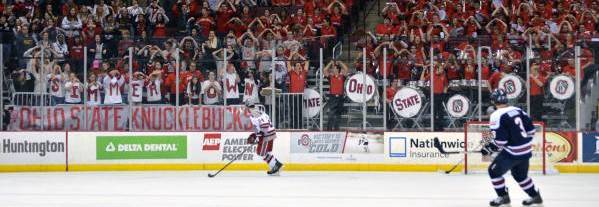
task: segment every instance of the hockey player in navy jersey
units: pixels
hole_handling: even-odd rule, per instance
[[[268,166],[270,168],[267,172],[268,175],[278,175],[283,165],[283,164],[276,159],[272,154],[273,144],[274,140],[276,137],[276,133],[275,129],[272,124],[268,115],[260,110],[253,103],[249,102],[245,106],[250,110],[251,114],[250,120],[253,126],[254,132],[248,138],[248,143],[253,144],[257,144],[256,153],[261,156]]]
[[[528,175],[529,165],[529,160],[532,156],[532,142],[535,131],[535,128],[529,115],[519,108],[507,105],[507,96],[505,91],[501,89],[497,89],[492,92],[490,98],[497,109],[492,114],[490,118],[490,128],[495,138],[487,143],[480,152],[485,156],[497,155],[489,167],[488,171],[490,178],[498,197],[490,202],[489,206],[496,207],[510,206],[510,200],[503,175],[509,171],[520,186],[530,197],[522,202],[522,206],[542,206],[542,199],[532,180]]]

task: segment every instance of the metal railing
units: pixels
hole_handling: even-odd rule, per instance
[[[586,115],[597,102],[595,95],[597,79],[594,58],[589,52],[593,47],[579,47],[565,49],[552,56],[546,56],[545,49],[534,46],[529,42],[522,51],[522,58],[504,58],[509,51],[492,49],[487,41],[474,41],[469,43],[475,49],[470,52],[450,51],[450,59],[432,47],[422,48],[426,60],[409,51],[396,51],[392,48],[382,47],[379,54],[371,55],[363,51],[361,58],[336,60],[335,66],[328,66],[323,49],[319,49],[319,54],[306,57],[313,63],[305,80],[305,88],[312,88],[311,95],[289,93],[286,88],[291,83],[287,73],[288,62],[295,63],[297,57],[284,57],[273,49],[267,50],[257,59],[232,59],[216,58],[191,60],[183,55],[179,49],[174,50],[170,58],[163,59],[163,84],[169,80],[171,88],[163,88],[161,101],[174,107],[171,112],[176,118],[183,107],[205,105],[207,90],[198,104],[187,104],[187,84],[192,62],[207,80],[209,72],[214,72],[222,93],[215,93],[218,105],[228,105],[226,95],[230,95],[226,87],[236,88],[239,100],[243,100],[247,74],[242,62],[250,61],[256,64],[255,82],[260,102],[266,106],[265,110],[278,128],[324,130],[338,126],[342,129],[359,130],[392,130],[411,131],[460,130],[463,123],[472,120],[487,120],[492,109],[488,99],[490,88],[502,87],[509,91],[510,104],[521,107],[530,113],[535,120],[544,121],[548,127],[569,130],[589,130],[594,125],[593,118]],[[76,60],[67,59],[62,63],[54,63],[54,59],[45,57],[45,52],[23,61],[38,64],[25,71],[36,77],[36,90],[28,92],[19,91],[12,94],[12,104],[16,107],[26,106],[41,109],[56,107],[47,76],[53,73],[48,64],[64,69],[65,65]],[[130,49],[127,58],[103,59],[102,62],[115,62],[108,68],[120,70],[125,81],[123,85],[119,85],[123,103],[130,109],[149,106],[145,102],[137,103],[129,98],[135,92],[131,80],[135,80],[134,72],[141,72],[147,75],[157,61],[141,55]],[[88,103],[90,96],[100,96],[101,101],[110,91],[103,88],[91,95],[87,89],[93,84],[88,80],[91,74],[102,76],[103,72],[85,52],[80,68],[72,68],[85,90],[79,90],[83,103]],[[329,76],[333,67],[341,69],[340,61],[349,67],[343,85],[345,95],[333,98],[328,94],[332,87]],[[218,75],[225,67],[210,67],[210,65],[234,65],[240,81],[227,86]],[[543,86],[531,91],[536,82],[531,78],[537,71],[544,72],[555,71],[551,74],[545,74]],[[439,91],[435,74],[440,67],[448,81]],[[492,78],[493,70],[504,69],[506,64],[511,65],[511,70]],[[466,40],[456,38],[447,41],[446,49]],[[148,96],[147,85],[141,88],[142,99],[146,100]],[[125,118],[139,116],[134,110],[128,110]],[[128,121],[126,129],[134,129],[133,122]],[[12,118],[18,119],[19,113],[13,110]],[[83,111],[95,105],[83,104]],[[460,68],[455,76],[454,71],[453,66]],[[63,73],[62,84],[68,79]],[[222,54],[229,54],[225,48]]]

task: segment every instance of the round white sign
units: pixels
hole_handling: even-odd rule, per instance
[[[511,74],[507,74],[499,81],[498,88],[503,89],[506,91],[508,100],[509,99],[515,99],[519,98],[523,94],[523,90],[524,86],[522,78],[516,75]]]
[[[449,98],[446,104],[447,110],[449,114],[453,117],[458,118],[464,117],[469,112],[470,106],[470,102],[468,98],[464,96],[459,94],[455,94]]]
[[[399,90],[395,93],[392,103],[392,107],[396,114],[402,117],[406,118],[410,118],[416,116],[421,109],[423,105],[424,101],[424,97],[421,91],[417,89],[409,87],[404,87]]]
[[[345,84],[345,91],[347,95],[353,102],[362,103],[369,101],[374,95],[376,88],[373,78],[371,76],[367,75],[364,76],[363,73],[360,72],[350,77],[349,77]],[[363,83],[365,78],[365,84]],[[365,93],[365,99],[363,98]]]
[[[558,75],[553,77],[553,78],[550,82],[550,91],[553,97],[559,100],[565,100],[570,98],[574,95],[575,89],[574,90],[575,85],[574,81],[570,76],[562,75]]]
[[[315,90],[314,89],[306,88],[305,90],[304,88],[303,103],[303,117],[307,118],[311,118],[319,114],[322,103],[322,98],[319,93]]]

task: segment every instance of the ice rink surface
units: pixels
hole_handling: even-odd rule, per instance
[[[85,207],[95,206],[100,207],[144,207],[148,206],[157,207],[203,206],[210,207],[232,206],[239,207],[307,207],[317,206],[328,207],[352,207],[391,206],[396,207],[427,206],[483,207],[495,196],[488,178],[484,175],[464,175],[460,174],[448,175],[437,173],[319,172],[285,172],[279,177],[268,177],[265,172],[247,171],[226,171],[214,178],[207,178],[207,171],[190,171],[175,172],[81,172],[59,173],[8,173],[0,174],[0,206],[7,207],[36,206]],[[544,198],[546,207],[599,207],[599,174],[561,174],[544,176],[532,175]],[[519,206],[525,195],[511,177],[506,180],[512,199],[512,206]]]

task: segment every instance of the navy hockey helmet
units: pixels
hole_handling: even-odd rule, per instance
[[[506,90],[500,89],[499,88],[494,90],[493,91],[490,96],[491,102],[494,104],[507,104],[508,102],[507,93],[504,91]]]

